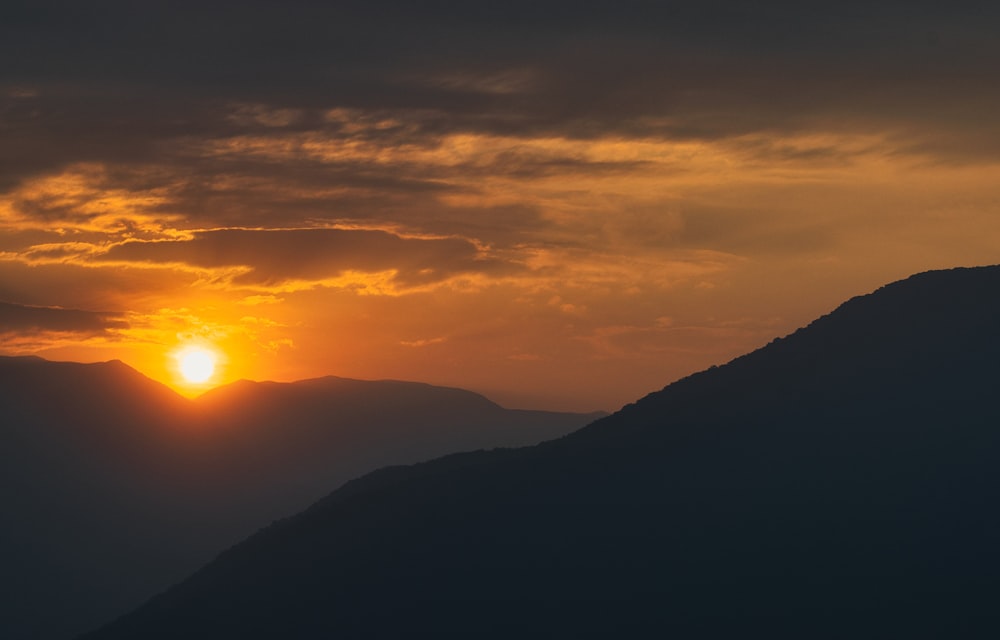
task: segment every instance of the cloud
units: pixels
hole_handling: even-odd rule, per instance
[[[243,298],[238,301],[237,304],[248,306],[268,305],[277,304],[283,301],[283,299],[273,295],[251,295]]]
[[[438,283],[458,275],[511,272],[521,269],[519,265],[492,258],[482,249],[462,238],[406,237],[379,230],[313,228],[271,230],[249,229],[222,229],[193,232],[190,239],[159,241],[129,240],[111,247],[100,259],[105,261],[187,266],[210,270],[217,269],[242,270],[232,278],[235,285],[273,285],[296,280],[319,282],[352,272],[371,274],[391,272],[390,280],[403,288]]]
[[[432,338],[428,338],[412,340],[407,341],[407,340],[400,341],[401,345],[409,347],[419,348],[442,343],[447,341],[447,337],[436,337]]]
[[[241,136],[273,137],[316,134],[393,149],[404,143],[427,145],[450,134],[593,139],[606,136],[709,140],[749,134],[851,129],[908,131],[916,148],[939,145],[1000,149],[1000,131],[995,125],[1000,89],[981,78],[990,77],[1000,46],[990,27],[1000,10],[984,4],[972,10],[940,3],[844,2],[821,7],[776,1],[751,8],[735,0],[702,3],[608,2],[510,2],[499,8],[480,2],[434,2],[412,7],[394,0],[371,0],[365,3],[223,3],[108,2],[99,11],[87,5],[13,2],[0,21],[0,58],[18,61],[0,71],[0,177],[0,188],[77,163],[146,164],[191,142],[225,144]]]
[[[49,306],[51,316],[89,308],[129,310],[127,317],[93,315],[89,348],[105,335],[154,351],[186,334],[238,341],[232,351],[262,354],[300,344],[295,361],[312,361],[317,375],[335,363],[381,376],[408,357],[413,367],[390,374],[424,378],[437,365],[442,382],[475,369],[537,388],[564,378],[588,396],[617,386],[620,400],[631,398],[638,375],[656,383],[707,364],[704,354],[738,354],[761,336],[719,324],[749,309],[804,320],[831,301],[915,270],[996,259],[1000,86],[991,82],[1000,51],[995,31],[1000,6],[914,1],[799,3],[519,0],[505,2],[372,0],[257,2],[7,0],[0,16],[0,96],[0,299]],[[580,350],[606,358],[597,369],[568,365]]]
[[[53,307],[24,305],[7,302],[0,302],[0,334],[17,334],[30,335],[51,332],[80,334],[84,336],[104,335],[117,330],[126,329],[129,325],[123,314],[110,312],[101,312]]]

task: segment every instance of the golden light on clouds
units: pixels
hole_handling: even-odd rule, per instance
[[[849,295],[920,268],[967,261],[970,232],[983,240],[978,260],[988,259],[990,247],[982,230],[997,228],[992,190],[999,172],[991,165],[931,167],[924,158],[898,154],[874,136],[803,136],[682,143],[661,140],[522,138],[452,135],[427,148],[381,148],[373,143],[337,148],[333,142],[297,140],[297,135],[231,143],[230,154],[262,156],[275,163],[300,154],[312,160],[389,166],[402,173],[441,170],[433,179],[448,188],[414,195],[407,214],[366,220],[339,208],[334,219],[303,219],[300,226],[206,226],[176,218],[184,203],[171,187],[101,186],[109,175],[95,166],[35,181],[6,196],[3,225],[12,232],[0,255],[0,268],[42,283],[48,270],[61,268],[64,292],[75,309],[122,309],[124,325],[91,336],[44,330],[9,341],[6,349],[85,359],[119,357],[188,394],[240,377],[289,379],[328,374],[419,379],[476,386],[498,397],[580,409],[611,407],[673,378],[763,343]],[[162,357],[179,340],[208,340],[233,357],[209,377],[198,381]],[[251,210],[259,192],[289,204],[332,197],[328,185],[273,188],[269,178],[251,180],[256,190],[242,197],[226,178],[210,187]],[[939,235],[943,215],[954,238],[951,252],[941,246],[931,264],[918,247]],[[91,299],[71,289],[64,275],[76,272],[90,289]],[[596,405],[571,401],[572,389],[589,385]],[[138,291],[96,285],[129,280]],[[350,190],[377,198],[376,188],[362,184]],[[564,389],[540,396],[532,388],[544,384]],[[912,249],[895,246],[906,235]],[[31,215],[41,207],[49,218]]]
[[[781,87],[769,85],[768,100],[631,113],[623,100],[586,113],[592,88],[535,65],[513,64],[477,73],[459,68],[395,74],[392,82],[416,83],[437,106],[342,106],[317,99],[296,104],[240,97],[162,116],[150,133],[106,127],[100,140],[90,137],[0,187],[0,301],[9,303],[0,317],[4,351],[87,361],[117,357],[186,393],[242,378],[286,380],[321,375],[411,379],[475,388],[501,401],[554,408],[611,409],[678,377],[765,343],[844,299],[918,270],[997,261],[1000,209],[995,193],[1000,166],[990,155],[940,145],[946,134],[913,119],[837,118],[823,107],[769,117],[768,102]],[[200,343],[219,359],[211,375],[197,383],[178,367],[178,348]],[[663,106],[715,94],[677,91],[637,75],[634,97],[660,89]],[[41,89],[9,98],[44,109],[47,92]],[[555,86],[574,99],[531,102]],[[46,137],[37,148],[64,149]],[[446,102],[469,91],[461,108]],[[697,73],[670,81],[699,83]],[[174,116],[192,119],[174,128]]]

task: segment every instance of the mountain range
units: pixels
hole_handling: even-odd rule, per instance
[[[923,273],[849,301],[801,330],[727,364],[687,377],[567,436],[531,447],[458,454],[414,465],[385,468],[348,483],[297,515],[275,522],[217,557],[195,574],[87,638],[93,640],[177,638],[544,637],[996,637],[1000,578],[1000,405],[997,392],[1000,357],[1000,266]]]
[[[563,435],[603,415],[508,410],[471,391],[398,381],[364,381],[330,377],[287,383],[241,381],[209,392],[191,401],[118,361],[90,364],[52,362],[33,357],[4,357],[0,359],[0,607],[0,638],[66,639],[118,616],[197,569],[215,554],[278,518],[296,513],[349,479],[386,465],[412,463],[457,451],[526,445]]]

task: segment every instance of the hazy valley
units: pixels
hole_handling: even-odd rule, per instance
[[[61,638],[76,634],[118,615],[198,568],[216,553],[277,518],[293,514],[347,480],[382,466],[417,462],[450,452],[529,444],[568,433],[600,416],[507,410],[472,392],[415,383],[324,378],[291,383],[238,382],[189,401],[120,362],[89,364],[50,362],[35,358],[0,358],[0,475],[0,500],[5,507],[0,536],[0,621],[0,636],[11,638]]]

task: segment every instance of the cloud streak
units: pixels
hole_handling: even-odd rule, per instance
[[[81,336],[92,336],[107,335],[115,331],[128,328],[129,324],[123,313],[101,312],[53,307],[24,305],[0,301],[0,334],[9,334],[32,335],[50,332],[79,334]]]
[[[499,12],[479,3],[421,3],[419,10],[382,0],[365,7],[302,2],[277,10],[264,4],[188,6],[184,3],[102,3],[102,13],[60,2],[40,13],[34,3],[12,3],[0,26],[0,54],[19,63],[0,72],[3,148],[0,166],[6,184],[81,162],[145,163],[187,140],[225,142],[240,136],[318,134],[394,148],[406,143],[425,145],[450,134],[591,139],[604,136],[712,140],[751,134],[854,128],[907,131],[918,145],[997,149],[1000,133],[993,116],[1000,104],[1000,88],[980,80],[990,75],[1000,47],[988,26],[999,11],[983,4],[972,11],[938,5],[846,2],[806,11],[794,3],[775,2],[749,10],[740,2],[713,2],[703,6],[651,3],[516,3]]]
[[[785,318],[775,334],[877,284],[923,269],[996,261],[1000,232],[1000,84],[991,81],[1000,58],[996,5],[848,1],[814,7],[783,0],[750,6],[734,0],[691,2],[524,0],[481,2],[374,0],[259,2],[10,2],[0,9],[0,81],[0,297],[20,311],[6,311],[12,331],[36,332],[35,346],[66,326],[58,357],[82,357],[71,337],[113,338],[122,349],[99,357],[133,357],[164,375],[155,350],[183,339],[219,340],[244,355],[242,377],[341,375],[414,378],[494,389],[562,384],[562,394],[630,400],[672,378],[756,345],[767,331],[735,331],[724,323],[739,317]],[[75,330],[67,312],[86,308],[120,309],[125,315],[78,315]],[[667,315],[681,327],[716,328],[689,332],[656,324]]]
[[[233,279],[233,285],[273,285],[295,280],[320,282],[354,272],[372,274],[391,272],[390,280],[402,287],[436,284],[459,275],[513,273],[524,267],[490,257],[487,252],[465,239],[457,238],[404,237],[384,231],[352,229],[219,229],[193,232],[189,239],[158,241],[129,240],[112,247],[99,258],[105,261],[188,266],[204,269],[243,269]]]

